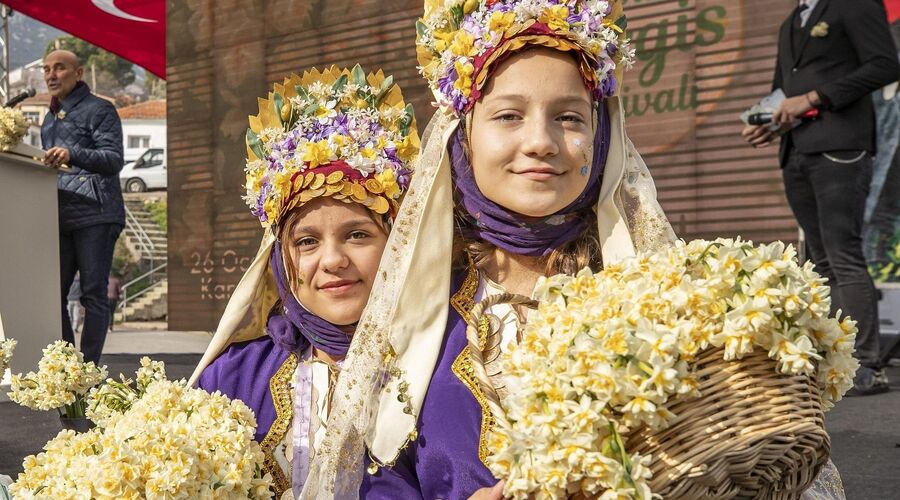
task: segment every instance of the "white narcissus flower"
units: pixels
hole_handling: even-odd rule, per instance
[[[769,352],[769,356],[779,360],[781,364],[780,369],[783,374],[813,374],[815,369],[812,361],[821,359],[821,355],[817,354],[809,337],[802,336],[795,342],[790,341],[783,337],[776,340],[775,344]]]

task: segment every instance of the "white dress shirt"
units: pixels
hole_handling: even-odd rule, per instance
[[[816,6],[819,0],[800,0],[798,5],[804,5],[804,4],[808,7],[800,12],[801,22],[801,27],[805,27],[811,14],[813,10]]]

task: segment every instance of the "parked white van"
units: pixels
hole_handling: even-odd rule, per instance
[[[129,193],[136,193],[154,189],[167,189],[166,148],[149,148],[133,162],[126,163],[120,174],[120,179],[122,190]]]

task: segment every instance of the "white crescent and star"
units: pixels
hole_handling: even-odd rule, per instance
[[[92,0],[92,3],[101,10],[109,14],[119,18],[132,21],[150,23],[156,23],[156,20],[143,18],[129,14],[123,11],[114,4],[114,0]]]

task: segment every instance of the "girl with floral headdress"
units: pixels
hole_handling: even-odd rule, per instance
[[[530,295],[538,276],[575,271],[669,244],[675,237],[658,204],[652,178],[624,132],[622,107],[616,95],[621,72],[633,58],[618,3],[598,0],[426,0],[424,17],[416,24],[420,68],[441,106],[426,130],[415,177],[395,223],[370,299],[337,385],[343,397],[333,406],[329,428],[316,455],[304,493],[307,498],[465,498],[498,482],[486,467],[485,439],[493,420],[471,371],[465,320],[475,302],[501,290]],[[499,306],[489,312],[502,320],[485,340],[495,355],[516,338],[519,311]],[[487,373],[499,376],[488,355]]]
[[[487,438],[494,420],[473,373],[470,348],[483,350],[487,375],[499,390],[504,382],[495,361],[504,348],[517,340],[524,313],[506,305],[491,307],[492,322],[476,346],[466,338],[466,320],[477,301],[504,291],[530,296],[538,277],[598,267],[636,253],[656,250],[674,241],[674,234],[656,199],[656,191],[646,166],[625,134],[618,82],[633,58],[619,1],[599,0],[426,0],[424,17],[416,25],[420,68],[441,107],[426,128],[415,177],[395,222],[372,293],[337,384],[342,397],[337,399],[303,493],[304,498],[437,499],[500,498],[503,490],[486,466]]]
[[[259,114],[249,118],[246,202],[265,228],[260,251],[235,290],[214,336],[191,381],[206,390],[221,392],[246,403],[255,412],[258,425],[255,437],[266,455],[264,472],[271,473],[277,499],[301,491],[318,441],[325,432],[328,411],[335,397],[335,382],[370,291],[390,228],[410,179],[412,162],[418,151],[418,140],[411,106],[406,105],[397,86],[380,72],[366,75],[358,65],[351,70],[332,67],[321,73],[314,69],[300,76],[292,75],[259,102]]]

